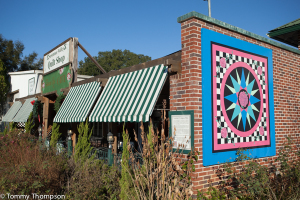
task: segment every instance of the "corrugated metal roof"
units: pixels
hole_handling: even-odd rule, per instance
[[[167,66],[162,65],[158,65],[153,67],[148,68],[128,73],[112,77],[110,77],[106,85],[89,118],[89,121],[94,122],[123,122],[130,121],[132,122],[149,121],[149,119],[161,90],[167,77]]]
[[[100,83],[98,82],[93,82],[89,83],[77,86],[71,88],[67,96],[63,102],[59,110],[54,119],[54,122],[64,123],[69,122],[82,122],[86,120],[94,104],[99,96],[101,89]]]
[[[18,112],[22,106],[22,103],[20,101],[16,101],[8,111],[2,119],[2,121],[7,122],[12,122],[14,117],[15,117]]]
[[[293,21],[283,25],[279,27],[269,31],[270,32],[285,28],[296,25],[300,24],[300,18],[298,19],[297,19]]]
[[[17,114],[13,120],[15,122],[27,122],[27,120],[31,112],[32,112],[33,106],[30,101],[37,100],[36,98],[29,98],[31,99],[27,99]]]

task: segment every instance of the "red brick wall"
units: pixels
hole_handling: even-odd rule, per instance
[[[194,140],[195,148],[202,154],[202,105],[202,100],[205,96],[202,97],[201,66],[201,29],[204,28],[242,40],[261,46],[268,48],[273,50],[273,65],[274,95],[275,128],[276,136],[276,155],[286,140],[285,137],[289,136],[292,138],[299,138],[300,128],[300,55],[272,45],[226,29],[203,21],[195,18],[193,18],[181,23],[182,62],[182,73],[170,77],[170,110],[194,110]],[[211,181],[215,185],[219,180],[216,174],[216,170],[221,165],[216,165],[208,167],[204,167],[202,163],[202,156],[200,156],[196,166],[196,172],[197,178],[193,180],[194,190],[207,188]],[[271,158],[263,158],[259,159],[261,164],[267,164],[267,161],[275,160],[275,156]]]

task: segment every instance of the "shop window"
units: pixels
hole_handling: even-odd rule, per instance
[[[95,137],[97,137],[102,138],[103,136],[103,123],[101,122],[93,122],[93,132],[92,136]]]

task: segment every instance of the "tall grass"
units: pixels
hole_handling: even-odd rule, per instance
[[[184,155],[180,150],[173,151],[173,138],[168,138],[163,125],[160,133],[158,130],[154,130],[151,124],[148,130],[148,133],[146,133],[142,122],[141,129],[141,135],[143,148],[141,153],[142,157],[142,164],[140,160],[136,159],[130,147],[126,147],[130,152],[129,160],[131,164],[129,165],[122,164],[122,170],[125,170],[131,178],[132,184],[133,182],[132,188],[125,191],[128,199],[188,199],[192,196],[193,192],[192,178],[195,178],[193,173],[195,170],[194,162],[198,160],[197,152],[193,151],[188,155]],[[135,132],[135,139],[137,142],[137,136]],[[129,162],[123,159],[122,162]],[[129,167],[124,169],[127,165]]]

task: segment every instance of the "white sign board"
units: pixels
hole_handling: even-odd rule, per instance
[[[69,41],[59,47],[44,56],[44,73],[46,73],[55,69],[56,69],[69,62]]]
[[[35,90],[34,92],[35,86],[35,78],[32,78],[28,80],[28,95],[32,95],[35,94]]]
[[[186,150],[191,150],[191,116],[189,115],[171,115],[172,129],[172,133],[176,133],[175,134],[173,137],[174,139],[173,144],[173,148],[185,149]]]

